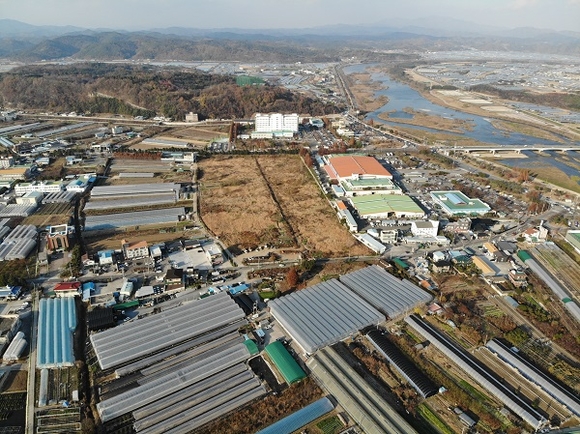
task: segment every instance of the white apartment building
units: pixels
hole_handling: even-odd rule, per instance
[[[436,237],[438,232],[439,222],[437,221],[413,221],[411,225],[411,232],[414,237]]]
[[[256,113],[254,117],[255,121],[255,130],[252,134],[252,138],[292,137],[298,132],[299,120],[298,114],[286,114],[274,113],[268,114]]]

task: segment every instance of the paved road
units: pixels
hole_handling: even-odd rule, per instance
[[[35,404],[35,389],[36,361],[37,339],[38,319],[39,297],[39,292],[36,290],[32,304],[32,312],[33,316],[28,367],[27,403],[26,404],[26,424],[25,428],[27,434],[34,434]]]

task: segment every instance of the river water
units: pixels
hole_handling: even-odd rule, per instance
[[[388,103],[376,110],[367,114],[367,119],[372,119],[376,123],[380,123],[396,127],[403,127],[423,131],[436,132],[461,137],[468,137],[488,144],[509,146],[518,145],[559,145],[563,144],[551,140],[538,138],[523,134],[501,130],[493,126],[489,119],[477,115],[465,113],[446,107],[435,104],[425,98],[418,92],[405,84],[392,80],[386,73],[371,73],[372,81],[380,82],[385,88],[377,91],[374,96],[384,95],[389,99]],[[540,154],[524,150],[523,154],[528,158],[508,158],[497,161],[511,167],[525,168],[544,167],[553,167],[563,172],[570,177],[575,176],[580,176],[580,155],[576,152],[569,152],[564,159],[560,154],[553,152]],[[378,117],[380,113],[389,112],[391,117],[412,118],[412,114],[404,111],[405,108],[410,108],[416,111],[422,111],[429,115],[433,115],[451,119],[465,120],[471,124],[471,128],[460,134],[423,127],[386,121]],[[369,64],[351,65],[344,68],[345,74],[360,73],[365,72],[366,68],[375,65]],[[564,143],[580,145],[580,143],[565,139]]]
[[[524,134],[506,131],[494,127],[488,118],[463,112],[435,104],[425,98],[418,92],[407,85],[391,79],[386,73],[371,73],[372,80],[381,83],[385,88],[374,93],[378,97],[383,95],[389,98],[389,102],[376,110],[367,114],[367,119],[372,119],[377,123],[408,128],[423,131],[438,133],[444,132],[449,135],[469,137],[478,141],[495,145],[531,145],[535,144],[548,145],[562,144],[551,140],[538,138]],[[390,112],[391,117],[412,119],[413,115],[404,111],[405,108],[411,108],[416,111],[423,111],[425,114],[466,121],[470,123],[471,127],[460,134],[423,127],[387,121],[378,117],[381,113]],[[350,65],[344,68],[345,74],[365,72],[366,68],[375,65],[369,64]]]

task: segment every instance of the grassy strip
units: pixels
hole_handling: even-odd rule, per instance
[[[471,396],[475,399],[482,403],[487,401],[487,397],[480,392],[470,384],[464,380],[460,380],[459,383],[462,389],[463,389]]]
[[[321,421],[316,424],[316,427],[321,430],[325,434],[334,434],[338,432],[343,428],[343,424],[337,416],[332,416]]]
[[[453,434],[456,432],[452,429],[442,420],[429,408],[427,404],[423,403],[419,405],[417,410],[419,415],[440,433],[443,434]]]

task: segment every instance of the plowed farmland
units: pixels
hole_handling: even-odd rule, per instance
[[[233,251],[264,244],[270,244],[280,247],[301,247],[312,253],[319,253],[326,256],[366,255],[370,253],[368,249],[357,242],[339,222],[332,208],[324,197],[298,155],[279,155],[275,156],[233,156],[216,157],[201,161],[199,165],[200,170],[201,216],[206,225]]]

